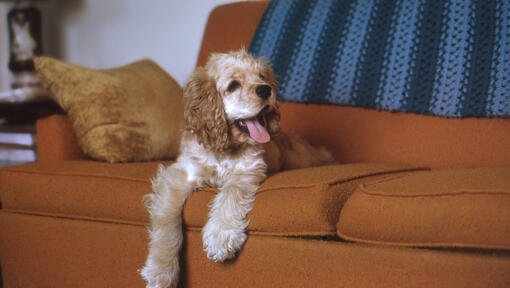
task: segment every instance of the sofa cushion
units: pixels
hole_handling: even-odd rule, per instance
[[[150,179],[156,173],[158,163],[154,162],[128,163],[111,164],[97,161],[79,160],[75,161],[60,161],[31,163],[14,167],[2,168],[0,175],[0,198],[3,210],[33,214],[72,218],[87,219],[110,222],[117,222],[133,224],[142,224],[147,217],[142,200],[143,195],[151,192]]]
[[[388,174],[412,171],[417,169],[405,166],[386,164],[347,164],[343,165],[325,166],[280,172],[269,177],[261,186],[257,194],[253,210],[249,214],[250,222],[249,229],[252,233],[291,236],[324,236],[336,234],[336,223],[338,219],[338,215],[348,197],[352,194],[357,186],[364,182],[388,176]],[[201,227],[205,225],[207,218],[207,210],[203,208],[212,200],[217,191],[212,189],[202,189],[188,200],[188,204],[184,212],[185,222],[192,227]]]
[[[120,164],[110,164],[93,161],[56,161],[51,163],[32,163],[21,166],[2,169],[0,175],[1,199],[4,211],[72,218],[141,225],[146,224],[148,220],[148,214],[142,202],[143,195],[151,192],[150,178],[156,174],[158,162]],[[258,193],[254,208],[249,217],[251,221],[249,229],[255,233],[261,233],[293,235],[335,235],[335,227],[340,210],[347,198],[359,184],[376,178],[385,177],[392,173],[415,170],[406,166],[377,164],[353,164],[313,168],[283,172],[270,176],[262,185]],[[199,189],[188,201],[183,213],[185,224],[191,228],[201,228],[205,223],[208,212],[208,204],[217,192],[217,189]]]
[[[510,154],[508,150],[510,146],[510,118],[466,118],[460,119],[422,115],[410,113],[381,111],[356,107],[280,102],[281,117],[280,128],[287,133],[298,135],[312,143],[324,145],[331,150],[336,160],[342,163],[370,163],[374,162],[389,163],[404,163],[411,165],[435,168],[456,168],[496,166],[510,166]]]
[[[184,126],[182,92],[180,85],[167,73],[153,61],[145,59],[120,67],[104,70],[94,70],[47,57],[35,57],[34,64],[42,82],[51,92],[55,100],[66,113],[70,120],[78,143],[83,153],[95,159],[111,162],[120,162],[174,159],[178,152],[180,144],[180,133]]]
[[[395,177],[361,185],[347,202],[340,215],[337,227],[339,236],[345,239],[354,241],[405,246],[438,247],[460,247],[510,249],[510,167],[433,171],[415,173],[411,175]]]

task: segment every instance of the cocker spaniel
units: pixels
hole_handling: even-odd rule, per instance
[[[167,167],[160,167],[156,177],[152,181],[153,193],[145,196],[145,202],[151,217],[149,253],[144,267],[140,272],[147,283],[147,287],[176,287],[179,271],[179,252],[183,241],[181,215],[186,199],[199,187],[217,187],[219,191],[210,206],[209,218],[202,232],[204,249],[209,259],[218,263],[233,258],[247,238],[246,232],[248,224],[247,215],[252,209],[257,189],[266,176],[267,171],[315,166],[334,162],[330,152],[323,148],[316,148],[301,139],[290,137],[280,132],[278,124],[280,117],[275,91],[277,84],[271,68],[263,58],[255,59],[243,50],[222,54],[213,54],[205,67],[197,68],[189,79],[184,92],[186,128],[183,132],[179,155],[175,163]]]

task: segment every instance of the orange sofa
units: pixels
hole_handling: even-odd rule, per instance
[[[281,126],[286,132],[298,134],[312,143],[325,145],[332,151],[340,164],[271,174],[259,189],[254,209],[250,214],[249,238],[236,260],[221,264],[209,261],[203,251],[200,231],[206,220],[208,203],[217,191],[213,189],[200,189],[189,199],[184,210],[185,240],[182,256],[183,269],[181,279],[183,287],[509,287],[510,278],[510,119],[497,118],[485,119],[472,118],[456,119],[372,110],[354,107],[300,104],[283,102]],[[147,250],[147,214],[141,198],[151,190],[149,178],[154,175],[159,162],[112,164],[87,159],[80,151],[66,115],[54,115],[37,122],[38,162],[4,169],[0,172],[0,252],[4,287],[143,287],[144,283],[136,271],[144,265]],[[248,45],[267,2],[242,2],[217,7],[210,13],[197,64],[202,65],[210,53],[227,51]]]

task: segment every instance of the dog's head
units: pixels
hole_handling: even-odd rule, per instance
[[[187,128],[192,130],[199,142],[212,151],[225,151],[246,144],[266,143],[270,141],[271,136],[279,131],[279,114],[275,92],[277,85],[273,72],[267,61],[261,58],[255,59],[243,50],[222,54],[212,54],[206,66],[195,69],[185,88],[185,117]]]

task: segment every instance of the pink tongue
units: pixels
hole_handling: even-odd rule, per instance
[[[256,118],[248,120],[245,120],[249,131],[250,137],[259,143],[266,143],[270,141],[270,136],[266,129],[258,122]]]

